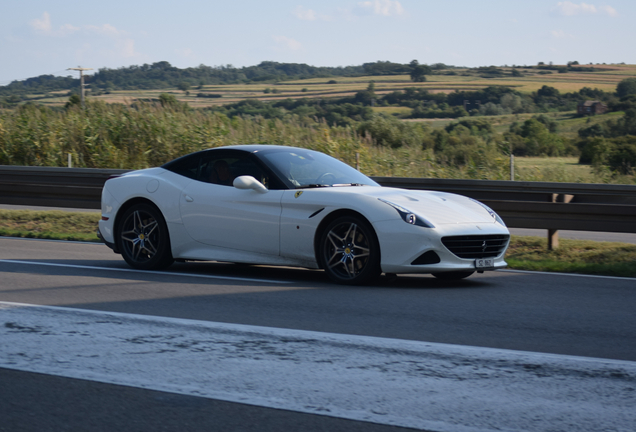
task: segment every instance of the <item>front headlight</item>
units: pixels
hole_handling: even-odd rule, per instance
[[[468,198],[472,201],[482,206],[493,218],[494,219],[503,226],[506,227],[506,226],[503,220],[496,212],[486,205],[477,200],[476,200],[472,198]]]
[[[399,214],[402,219],[407,223],[418,226],[428,228],[434,228],[434,225],[429,222],[425,219],[415,214],[407,209],[389,201],[385,200],[381,198],[377,198],[382,202],[394,208]]]

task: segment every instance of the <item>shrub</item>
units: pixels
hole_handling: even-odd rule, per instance
[[[607,163],[611,170],[622,175],[633,175],[636,171],[636,136],[630,136],[617,139],[614,142],[615,145],[608,158]]]
[[[636,78],[626,78],[620,82],[617,86],[617,93],[620,98],[624,97],[629,95],[636,94]]]
[[[601,137],[594,137],[586,140],[579,144],[581,151],[579,159],[579,163],[582,164],[605,165],[610,154],[613,151],[614,145],[612,141]]]
[[[424,140],[425,133],[420,125],[405,123],[391,116],[376,115],[370,120],[362,123],[357,131],[362,135],[370,136],[379,146],[388,146],[392,148],[398,148],[403,146],[421,145]]]

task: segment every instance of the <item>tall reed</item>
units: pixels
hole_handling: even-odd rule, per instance
[[[320,120],[291,116],[283,120],[258,117],[229,118],[222,114],[190,109],[181,105],[164,107],[158,104],[136,102],[132,105],[110,104],[90,102],[84,110],[76,106],[63,111],[34,106],[23,106],[17,109],[0,111],[0,165],[65,166],[71,153],[73,167],[136,169],[157,166],[182,155],[206,148],[231,145],[255,143],[286,145],[314,149],[333,156],[371,176],[388,176],[506,180],[510,177],[508,161],[495,144],[484,139],[475,139],[473,144],[437,153],[428,145],[412,145],[395,148],[378,146],[372,136],[358,134],[352,127],[332,127]],[[569,181],[581,181],[563,171],[533,172],[528,180],[517,174],[516,180]],[[617,181],[606,173],[595,176],[601,182]],[[620,182],[633,182],[634,178],[620,178]]]

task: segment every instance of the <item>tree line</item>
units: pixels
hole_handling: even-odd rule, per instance
[[[231,84],[257,82],[274,82],[278,81],[328,77],[376,76],[410,74],[413,70],[413,64],[403,64],[386,61],[371,62],[356,66],[336,67],[317,67],[303,64],[266,61],[254,66],[237,68],[231,65],[207,66],[202,64],[197,67],[180,69],[165,61],[150,64],[136,65],[114,69],[101,67],[95,74],[85,76],[85,83],[96,91],[161,89],[169,87],[178,88],[182,85],[187,85],[191,88],[209,85]],[[44,93],[63,90],[78,91],[80,83],[78,78],[47,75],[42,75],[37,77],[14,81],[5,86],[0,86],[0,96],[11,97],[16,100],[25,93]],[[438,64],[433,66],[438,70],[449,66]],[[423,67],[421,64],[415,75],[420,77]],[[431,71],[430,68],[423,71]],[[414,60],[416,66],[419,64]]]

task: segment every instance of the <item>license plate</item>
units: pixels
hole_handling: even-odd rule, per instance
[[[478,269],[482,270],[489,269],[494,269],[494,259],[492,258],[485,258],[481,259],[476,259],[475,262],[475,268]]]

